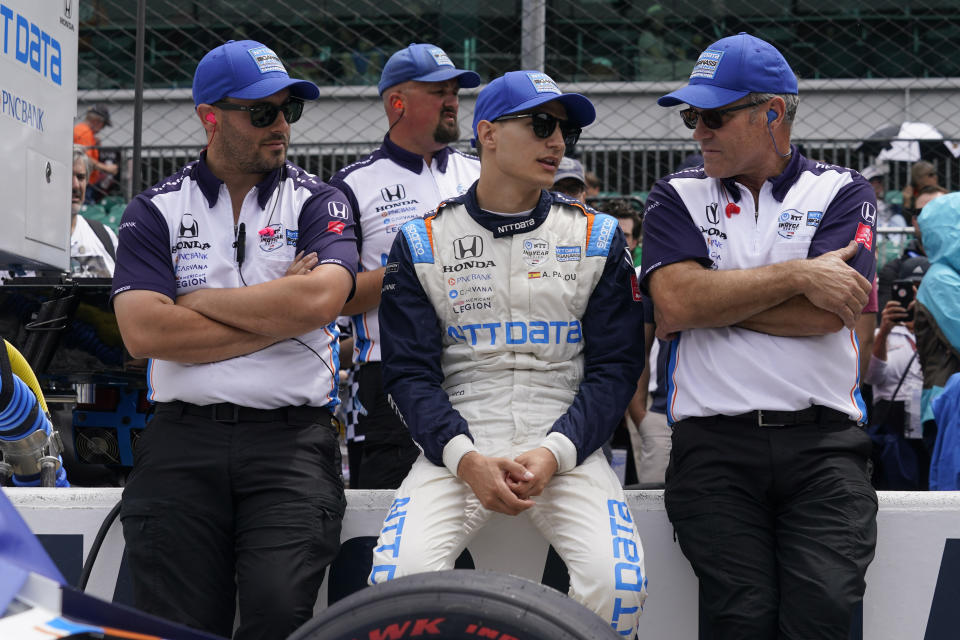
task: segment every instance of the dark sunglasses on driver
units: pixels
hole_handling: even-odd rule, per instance
[[[249,113],[251,123],[254,127],[263,128],[270,126],[275,122],[278,114],[282,112],[287,123],[292,124],[298,121],[302,114],[304,103],[300,98],[291,97],[279,105],[268,103],[261,103],[248,106],[222,101],[218,101],[212,105],[225,110],[240,111],[245,111]]]
[[[749,103],[723,109],[706,110],[702,111],[692,107],[682,110],[679,112],[685,126],[689,129],[695,129],[700,118],[706,127],[713,130],[721,128],[724,123],[723,115],[733,112],[755,106],[753,103]]]
[[[582,129],[573,125],[565,120],[561,120],[550,114],[543,112],[532,113],[505,115],[497,118],[492,122],[497,122],[507,120],[528,118],[532,118],[533,132],[538,138],[545,139],[551,137],[558,123],[566,146],[570,147],[576,144],[582,131]]]

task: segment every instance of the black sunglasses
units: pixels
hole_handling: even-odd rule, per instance
[[[689,129],[695,129],[700,118],[708,129],[718,129],[722,127],[724,123],[723,115],[751,107],[758,106],[753,103],[749,103],[723,109],[701,111],[691,107],[683,110],[679,112],[685,126]]]
[[[251,124],[258,128],[264,128],[273,124],[277,117],[278,113],[282,112],[287,123],[292,124],[298,121],[302,114],[304,103],[300,98],[289,97],[284,103],[277,105],[270,103],[262,103],[249,106],[220,101],[212,105],[225,110],[249,112]]]
[[[573,125],[565,120],[561,120],[550,114],[543,112],[519,114],[501,116],[493,120],[493,122],[516,119],[531,118],[533,127],[534,134],[539,138],[545,139],[550,137],[556,129],[557,124],[559,124],[564,143],[568,147],[575,145],[579,139],[582,129]]]

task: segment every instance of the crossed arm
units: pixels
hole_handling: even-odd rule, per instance
[[[284,339],[300,335],[332,322],[340,312],[353,284],[349,271],[335,264],[324,264],[305,274],[291,275],[248,287],[203,289],[178,297],[175,301],[163,294],[148,290],[131,290],[118,294],[114,300],[114,308],[125,345],[133,356],[156,358],[184,363],[204,363],[218,361],[258,351]]]
[[[675,263],[659,268],[649,276],[649,288],[655,304],[657,335],[668,340],[680,331],[696,328],[737,326],[772,335],[787,336],[822,335],[840,330],[844,326],[852,329],[868,300],[871,284],[847,263],[857,252],[857,243],[852,241],[846,247],[809,259],[788,261],[751,269],[712,271],[691,260]]]

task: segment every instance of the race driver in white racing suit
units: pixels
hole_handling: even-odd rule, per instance
[[[632,264],[616,220],[548,190],[565,149],[595,117],[594,106],[583,95],[562,93],[549,76],[537,71],[515,71],[493,81],[478,95],[473,128],[481,160],[481,176],[466,194],[440,204],[435,214],[407,223],[394,244],[386,267],[380,312],[385,389],[423,452],[397,491],[375,549],[370,584],[418,572],[453,568],[454,560],[494,512],[527,516],[558,552],[570,571],[570,595],[607,620],[616,631],[632,638],[647,592],[641,543],[621,486],[599,448],[614,430],[636,388],[643,361],[642,311]]]

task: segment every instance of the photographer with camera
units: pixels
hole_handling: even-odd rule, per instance
[[[914,333],[914,302],[916,290],[929,266],[928,260],[922,256],[907,259],[901,263],[897,278],[891,286],[890,298],[883,308],[864,382],[873,385],[874,401],[872,428],[882,446],[883,435],[896,442],[895,447],[910,450],[900,452],[909,459],[909,468],[900,461],[891,468],[892,458],[883,459],[884,453],[876,452],[875,462],[879,468],[873,479],[878,488],[897,490],[926,489],[929,458],[921,440],[923,434],[920,403],[922,388],[922,372],[917,353],[916,339]]]

